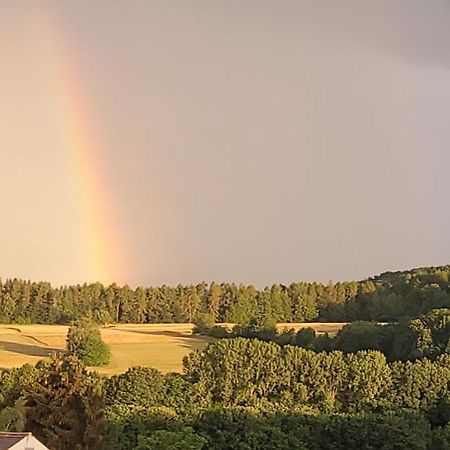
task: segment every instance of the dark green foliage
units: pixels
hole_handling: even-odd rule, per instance
[[[259,322],[253,318],[247,326],[238,325],[234,325],[231,336],[236,337],[255,338],[266,341],[274,341],[277,339],[278,335],[276,327],[276,324],[271,324],[267,323],[263,324],[257,323]]]
[[[148,436],[139,436],[138,441],[138,446],[134,449],[139,450],[204,450],[207,439],[194,432],[191,428],[186,427],[177,431],[159,430],[155,431]]]
[[[437,308],[450,308],[450,266],[415,269],[403,272],[387,273],[370,279],[357,282],[341,282],[329,284],[297,282],[287,286],[276,284],[259,291],[252,286],[214,283],[171,287],[167,286],[131,289],[127,286],[120,287],[116,285],[104,286],[98,283],[54,288],[47,282],[34,283],[15,279],[0,282],[0,323],[66,323],[88,316],[98,323],[105,324],[114,322],[133,323],[190,322],[201,313],[210,315],[215,322],[232,322],[247,326],[254,319],[259,327],[269,327],[276,322],[305,321],[319,320],[324,321],[352,321],[359,320],[381,322],[397,321],[404,317],[416,317]]]
[[[113,376],[106,381],[104,386],[107,404],[115,406],[119,405],[129,407],[136,407],[161,406],[167,391],[163,375],[154,368],[133,367],[123,374]]]
[[[137,367],[130,369],[126,372],[106,380],[104,384],[104,395],[106,399],[106,413],[111,426],[117,450],[126,450],[137,447],[139,441],[141,445],[156,445],[157,441],[164,445],[169,445],[175,435],[180,438],[184,431],[184,421],[196,416],[198,412],[211,406],[207,398],[199,394],[195,386],[180,374],[171,374],[163,375],[154,369]],[[185,436],[186,446],[190,441],[191,436]],[[204,441],[193,439],[192,443]],[[158,431],[157,437],[152,435]],[[165,431],[171,433],[165,435]]]
[[[193,330],[193,333],[209,334],[211,330],[215,328],[215,322],[214,315],[210,313],[202,313],[200,312],[196,314],[193,322],[195,326]]]
[[[407,324],[381,324],[370,322],[357,321],[344,326],[337,334],[332,343],[332,348],[340,350],[346,353],[355,352],[362,350],[378,350],[384,353],[389,360],[406,359],[410,357],[409,347],[411,346],[411,342],[412,336]],[[317,344],[315,347],[319,352],[321,350]]]
[[[15,406],[16,402],[20,399],[24,389],[31,385],[34,385],[40,373],[38,368],[28,364],[21,367],[13,369],[0,371],[0,406]]]
[[[409,323],[409,328],[414,336],[413,347],[410,349],[411,357],[421,357],[425,356],[430,358],[434,358],[441,354],[450,352],[450,309],[435,309],[428,314],[413,320]]]
[[[185,359],[186,373],[195,384],[198,392],[210,395],[213,402],[228,406],[251,406],[259,409],[300,408],[325,412],[356,412],[405,411],[417,414],[427,414],[441,399],[450,398],[450,355],[443,355],[434,362],[426,359],[413,362],[397,362],[389,364],[382,353],[375,351],[362,351],[346,355],[340,352],[318,353],[289,345],[282,347],[272,342],[264,342],[259,340],[238,338],[221,340],[211,344],[202,352],[194,352]]]
[[[34,384],[27,387],[23,394],[26,410],[26,422],[25,429],[32,432],[52,450],[99,450],[105,441],[107,433],[107,425],[104,415],[104,403],[100,380],[93,374],[89,374],[74,356],[63,359],[55,359],[40,369],[40,374]]]
[[[25,429],[26,421],[26,412],[25,405],[23,399],[19,399],[13,406],[7,406],[0,410],[0,431],[9,431],[13,432],[18,431],[22,431]]]
[[[95,323],[126,322],[186,322],[194,320],[202,331],[224,337],[243,336],[237,339],[224,339],[211,343],[203,352],[194,352],[185,359],[185,374],[163,374],[149,368],[133,368],[123,374],[102,381],[72,357],[0,372],[0,428],[8,430],[30,430],[53,450],[152,449],[220,450],[281,449],[316,450],[361,449],[410,450],[450,449],[450,311],[436,308],[450,308],[450,266],[386,274],[359,282],[337,283],[294,283],[289,286],[277,284],[260,291],[251,286],[211,283],[186,286],[131,289],[114,285],[107,287],[98,284],[53,288],[47,283],[33,283],[16,280],[0,281],[0,320],[9,323],[65,323],[77,320],[68,337],[69,351],[81,355],[87,364],[97,364],[90,357],[104,351]],[[335,336],[317,335],[311,329],[276,331],[275,322],[318,320],[354,321]],[[224,320],[239,323],[232,334],[214,324]],[[377,322],[395,322],[384,326]]]
[[[442,354],[450,352],[450,309],[435,309],[427,314],[408,321],[404,320],[397,324],[384,325],[366,322],[355,322],[345,326],[338,334],[332,347],[347,352],[353,352],[363,349],[375,349],[383,352],[389,360],[412,360],[425,357],[433,359]]]
[[[437,428],[432,431],[431,441],[428,447],[427,446],[428,450],[446,450],[450,449],[450,424],[442,427]]]
[[[274,328],[262,328],[255,325],[250,325],[245,327],[238,325],[234,327],[232,333],[228,333],[223,337],[240,337],[253,338],[265,341],[272,341],[281,345],[293,345],[312,350],[317,352],[339,350],[345,353],[353,353],[363,350],[377,350],[383,353],[389,361],[402,360],[413,360],[425,357],[435,360],[440,354],[450,353],[450,309],[435,309],[427,314],[411,320],[404,320],[394,324],[382,324],[371,322],[357,321],[346,325],[334,336],[330,336],[326,333],[318,334],[311,328],[302,328],[296,333],[292,330],[279,332]]]
[[[347,353],[370,349],[383,351],[383,337],[384,339],[383,327],[375,323],[358,321],[347,325],[343,329],[338,332],[335,343],[335,347]]]
[[[449,449],[450,354],[443,354],[431,360],[425,358],[414,361],[388,363],[382,353],[373,350],[345,353],[337,351],[317,353],[303,348],[255,339],[238,338],[215,341],[201,352],[194,352],[185,359],[185,375],[173,374],[164,375],[153,369],[136,367],[123,374],[102,380],[71,356],[17,369],[0,371],[0,385],[3,398],[0,408],[0,427],[10,430],[26,429],[33,432],[50,448],[57,450],[120,450],[139,449],[248,450],[252,449],[345,450],[373,449],[402,450]]]
[[[190,417],[194,416],[199,412],[212,406],[208,396],[201,395],[196,386],[189,381],[187,377],[176,373],[169,373],[164,376],[166,390],[163,403],[166,407],[172,408],[176,413],[185,417]]]
[[[315,344],[315,350],[319,352],[323,351],[327,352],[335,350],[334,342],[335,343],[333,336],[332,338],[328,333],[324,333],[317,336]]]
[[[209,313],[197,313],[197,314],[193,322],[196,327],[201,331],[201,330],[205,330],[213,328],[215,325],[215,320],[213,314]]]
[[[169,449],[248,450],[358,450],[362,449],[401,450],[425,450],[431,439],[429,425],[423,418],[409,415],[328,415],[258,411],[246,408],[222,408],[206,411],[188,425],[179,420],[164,424],[165,429],[160,429],[150,426],[136,436],[137,448],[131,441],[128,448],[151,449]]]
[[[195,425],[195,429],[200,433],[208,437],[208,443],[207,448],[210,450],[248,450],[252,449],[265,450],[307,450],[303,443],[304,435],[299,437],[283,431],[280,424],[272,416],[265,417],[261,417],[254,411],[249,412],[244,409],[221,409],[221,410],[206,412]],[[302,429],[302,430],[306,436],[308,430]]]
[[[111,354],[108,346],[102,339],[98,329],[90,320],[81,320],[74,323],[69,329],[67,337],[67,347],[68,353],[75,356],[83,363],[90,366],[99,366],[108,364],[111,358]]]
[[[195,429],[209,438],[208,449],[215,450],[247,450],[251,449],[266,450],[350,450],[426,450],[429,439],[429,427],[425,420],[412,416],[381,416],[377,415],[359,416],[337,415],[287,414],[258,413],[240,409],[230,409],[206,413],[195,425]]]
[[[225,338],[230,337],[230,334],[226,328],[222,326],[214,326],[214,327],[207,330],[203,333],[214,338]]]
[[[303,328],[298,331],[296,335],[292,341],[292,343],[300,347],[308,349],[314,349],[316,341],[316,333],[314,329],[310,328]]]
[[[450,422],[450,399],[446,397],[442,397],[431,407],[427,415],[427,417],[432,427],[440,427],[444,426]]]
[[[307,442],[307,449],[331,449],[354,449],[367,450],[371,449],[384,450],[425,450],[429,437],[429,427],[425,420],[414,416],[369,416],[364,417],[352,416],[335,416],[314,418],[311,436],[311,442]],[[288,423],[291,427],[296,421]]]
[[[169,408],[154,406],[150,404],[145,407],[146,408],[129,406],[124,408],[120,405],[110,406],[107,411],[107,415],[111,426],[111,434],[115,443],[114,449],[119,450],[126,450],[136,448],[140,437],[145,438],[149,437],[152,433],[163,430],[168,431],[178,431],[181,425],[181,419],[173,409]]]

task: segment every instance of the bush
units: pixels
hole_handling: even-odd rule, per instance
[[[316,333],[314,329],[309,327],[305,328],[303,328],[298,331],[295,337],[294,344],[300,347],[313,350],[315,349],[316,337]]]
[[[376,350],[383,351],[384,326],[376,323],[361,321],[357,321],[346,325],[338,332],[336,339],[336,347],[345,353],[356,352],[362,350]]]
[[[278,333],[275,326],[266,326],[268,327],[258,325],[254,320],[250,325],[245,326],[238,324],[233,327],[232,332],[233,337],[241,337],[245,338],[258,339],[264,341],[276,341],[278,337]]]
[[[136,450],[202,450],[207,442],[205,438],[195,433],[191,428],[186,427],[178,431],[158,430],[152,433],[148,436],[139,436],[138,440],[139,444]]]
[[[230,337],[230,334],[225,327],[221,326],[214,326],[214,327],[208,330],[207,335],[216,338],[225,338]]]
[[[69,330],[67,337],[67,349],[70,354],[76,356],[84,365],[95,366],[105,365],[110,362],[111,356],[110,349],[102,339],[99,331],[97,327],[89,321],[84,320],[73,323]]]

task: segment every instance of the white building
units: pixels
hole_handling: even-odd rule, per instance
[[[24,433],[14,432],[0,432],[0,450],[50,450],[41,443],[30,433],[22,432]]]

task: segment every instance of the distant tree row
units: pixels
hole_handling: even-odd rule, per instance
[[[230,330],[222,326],[218,326],[207,321],[208,315],[200,315],[196,322],[194,333],[203,334],[218,338],[230,338],[241,337],[276,343],[280,345],[292,345],[320,352],[330,352],[336,350],[346,353],[353,353],[363,350],[377,350],[383,353],[388,361],[405,360],[414,360],[426,357],[432,360],[445,353],[450,354],[450,309],[435,309],[426,314],[410,319],[403,318],[398,323],[383,323],[360,321],[350,322],[335,334],[318,333],[312,328],[306,327],[299,330],[289,329],[281,330],[274,326],[268,327],[260,327],[253,324],[245,326],[236,325]]]
[[[297,345],[318,351],[340,350],[346,353],[356,352],[362,350],[377,350],[384,353],[388,360],[392,361],[399,360],[414,360],[426,357],[434,361],[440,355],[450,353],[450,309],[436,309],[424,315],[409,320],[403,319],[399,323],[386,324],[358,321],[346,325],[334,336],[315,335],[314,330],[306,328],[297,333],[292,341]],[[283,338],[278,333],[274,339]]]
[[[87,317],[99,323],[132,323],[191,322],[200,313],[210,314],[216,322],[232,322],[245,325],[253,321],[262,326],[277,322],[332,321],[395,321],[406,316],[411,317],[420,315],[436,308],[450,308],[450,266],[415,269],[410,271],[390,273],[359,282],[342,282],[325,284],[300,282],[287,286],[278,284],[259,290],[250,285],[223,284],[214,283],[171,287],[167,286],[130,288],[126,285],[121,287],[116,285],[104,286],[99,283],[54,288],[48,282],[33,282],[16,279],[10,279],[0,282],[0,323],[65,323]]]

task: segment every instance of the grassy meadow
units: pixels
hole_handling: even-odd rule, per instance
[[[102,339],[110,346],[112,354],[111,363],[107,366],[96,369],[102,374],[109,375],[124,372],[130,367],[139,365],[153,367],[165,373],[182,371],[182,358],[194,350],[204,348],[212,338],[192,334],[192,324],[119,324],[101,328]],[[18,367],[26,363],[33,364],[55,352],[64,352],[68,326],[58,325],[0,325],[0,367],[7,368]],[[327,332],[334,333],[340,329],[345,324],[337,323],[310,323],[306,324],[279,324],[279,329],[293,328],[297,330],[303,327],[312,327],[319,333]]]

